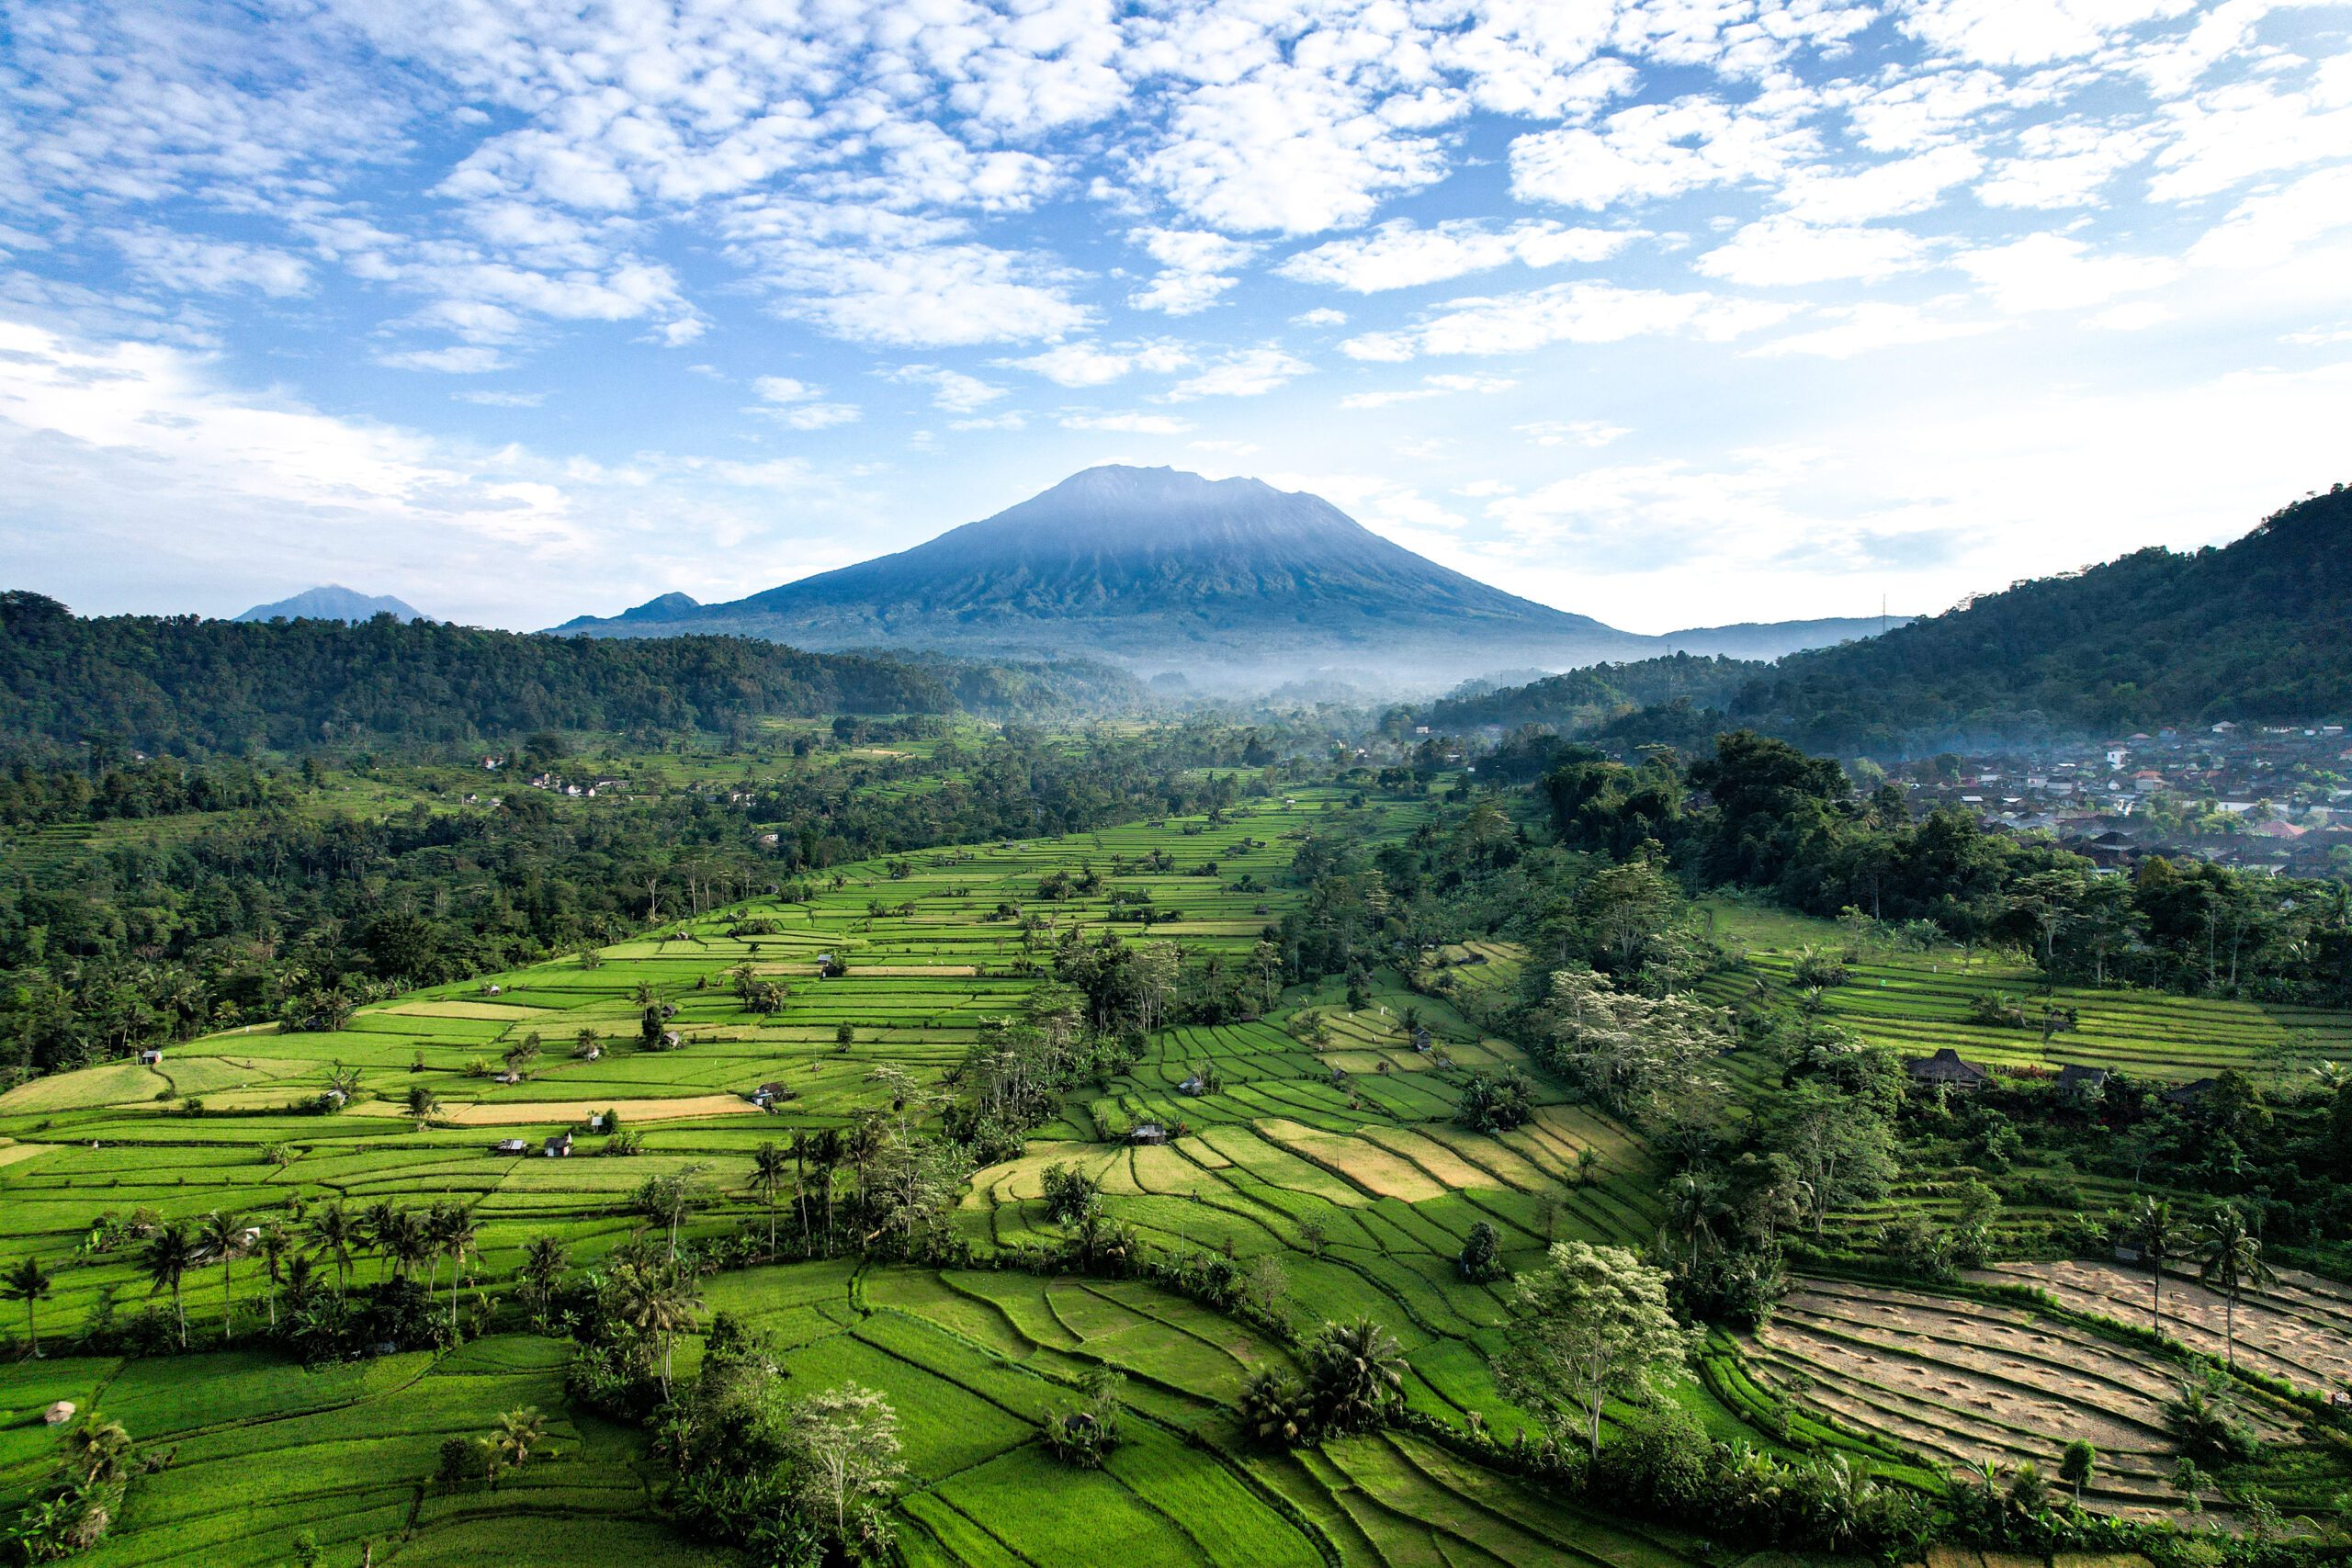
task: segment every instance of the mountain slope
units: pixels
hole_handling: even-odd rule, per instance
[[[2352,495],[2341,487],[2286,507],[2233,544],[2184,554],[2152,547],[2075,575],[2032,581],[1866,642],[1792,656],[1747,684],[1731,702],[1733,717],[1818,748],[1897,751],[1972,738],[2080,732],[2233,720],[2343,718],[2352,706]]]
[[[356,622],[365,621],[379,614],[390,614],[405,622],[425,618],[420,612],[396,597],[366,595],[339,584],[318,586],[277,602],[256,605],[233,618],[240,622],[266,622],[276,618]]]
[[[1514,662],[1562,668],[1657,653],[1668,644],[1519,597],[1436,564],[1371,532],[1322,499],[1238,478],[1214,481],[1171,469],[1106,467],[1086,470],[1024,502],[906,550],[718,605],[648,604],[609,619],[582,617],[556,630],[603,637],[711,630],[771,637],[817,649],[889,644],[970,652],[1048,651],[1108,655],[1148,672],[1171,667],[1208,684],[1276,685],[1318,669],[1404,682],[1447,682]],[[1751,638],[1770,627],[1723,628]]]

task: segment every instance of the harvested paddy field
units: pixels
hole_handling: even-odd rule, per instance
[[[1889,1288],[1814,1280],[1793,1292],[1752,1344],[1751,1371],[1761,1383],[1851,1429],[1882,1434],[1928,1460],[1954,1466],[2033,1462],[2052,1475],[2066,1443],[2080,1438],[2097,1445],[2102,1470],[2093,1490],[2107,1506],[2150,1514],[2166,1512],[2177,1500],[2165,1485],[2178,1455],[2162,1410],[2177,1370],[2151,1353],[2016,1307]],[[2278,1420],[2256,1417],[2267,1437],[2283,1435]]]
[[[2234,1352],[2239,1364],[2316,1394],[2341,1389],[2352,1381],[2352,1289],[2308,1273],[2282,1269],[2273,1283],[2244,1288],[2234,1312]],[[2154,1325],[2153,1276],[2145,1269],[2080,1260],[1998,1264],[1979,1277],[2002,1282],[2030,1284],[2045,1291],[2064,1305],[2138,1325]],[[2167,1270],[2160,1300],[2164,1333],[2211,1357],[2222,1359],[2227,1347],[2228,1301],[2192,1276]]]

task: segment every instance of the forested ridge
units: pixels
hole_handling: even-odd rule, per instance
[[[1955,745],[2041,739],[2222,721],[2307,720],[2352,713],[2352,646],[2345,607],[2352,599],[2352,493],[2340,487],[2285,507],[2235,543],[2183,553],[2153,547],[2080,571],[2025,581],[1870,639],[1786,656],[1774,664],[1683,656],[1580,669],[1514,688],[1468,691],[1392,716],[1391,728],[1412,722],[1453,733],[1485,725],[1543,727],[1563,734],[1702,749],[1716,730],[1745,726],[1821,750],[1894,756]]]
[[[157,752],[246,754],[328,745],[460,743],[547,728],[647,734],[693,729],[727,733],[763,717],[843,713],[1030,713],[1062,706],[1065,693],[1083,703],[1132,696],[1133,685],[1114,671],[1085,665],[991,665],[850,653],[817,654],[747,638],[701,636],[621,642],[526,635],[385,617],[356,625],[312,620],[238,623],[183,616],[81,617],[38,593],[0,592],[0,746],[99,744]]]
[[[2352,710],[2352,636],[2346,636],[2346,604],[2352,599],[2352,494],[2341,487],[2285,507],[2235,543],[2186,553],[2151,547],[2075,574],[2031,581],[1868,641],[1788,658],[1747,683],[1727,705],[1734,720],[1815,747],[1883,751],[1966,735],[2038,736],[2234,720],[2301,719]]]

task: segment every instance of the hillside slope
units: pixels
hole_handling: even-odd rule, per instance
[[[2183,554],[2152,547],[2079,573],[2029,581],[1869,641],[1790,657],[1744,685],[1729,705],[1733,718],[1817,748],[1892,751],[1975,738],[2153,728],[2157,725],[2341,717],[2352,707],[2352,493],[2341,486],[2283,508],[2234,543]]]
[[[389,614],[404,622],[424,619],[423,613],[394,596],[364,594],[338,584],[327,584],[310,589],[282,600],[256,605],[233,617],[238,622],[266,622],[277,618],[362,622],[380,614]]]

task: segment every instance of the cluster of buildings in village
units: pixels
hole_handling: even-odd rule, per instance
[[[2021,832],[2045,832],[2105,869],[2125,870],[2144,856],[2192,857],[2258,873],[2312,877],[2352,875],[2352,739],[2340,723],[2275,726],[2223,722],[2205,727],[2133,734],[2116,739],[1920,758],[1890,771],[1917,816],[1940,807],[1966,811],[1992,827]]]

